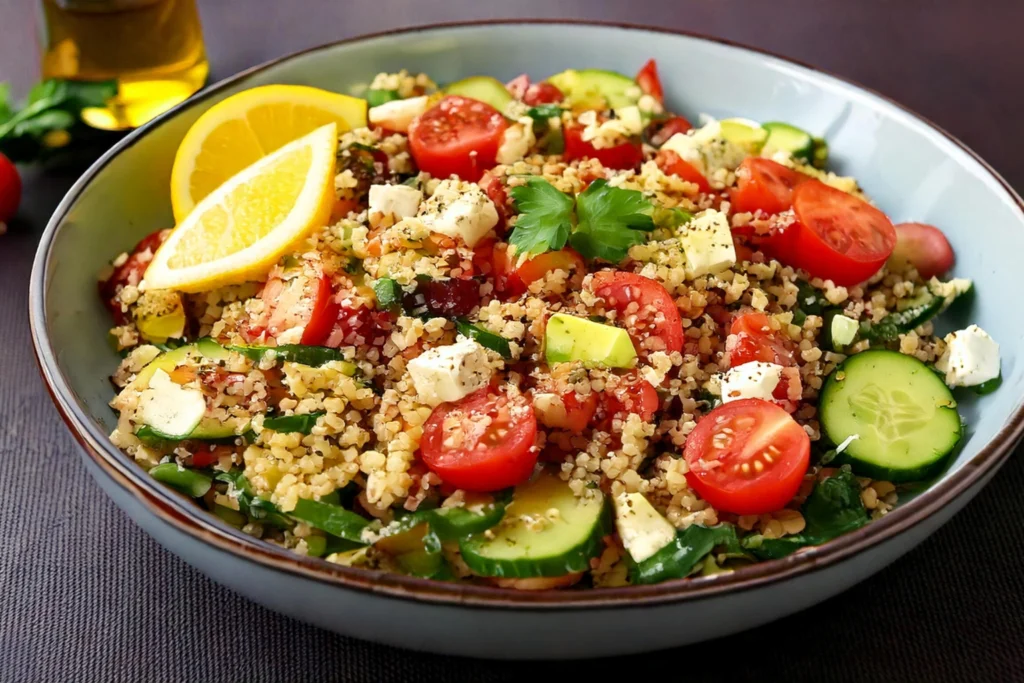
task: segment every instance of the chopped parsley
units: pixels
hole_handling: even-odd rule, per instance
[[[656,208],[641,192],[609,186],[604,179],[596,180],[576,198],[559,191],[548,182],[538,177],[530,177],[525,186],[514,187],[511,191],[519,216],[509,241],[519,253],[536,254],[561,249],[568,243],[587,259],[618,263],[625,259],[630,247],[646,241],[646,233],[654,229],[655,225],[652,216]],[[685,211],[670,215],[673,220],[683,220]]]

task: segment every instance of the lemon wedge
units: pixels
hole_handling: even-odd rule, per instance
[[[190,128],[176,153],[171,176],[171,200],[176,223],[181,223],[197,203],[238,172],[286,144],[328,123],[336,123],[339,133],[367,125],[367,104],[365,100],[308,86],[282,85],[269,85],[250,89],[233,95],[209,109]]]
[[[155,255],[144,276],[147,288],[197,292],[261,277],[291,247],[317,227],[327,224],[334,198],[333,185],[338,134],[336,124],[330,123],[260,159],[231,178],[197,204],[194,210],[175,228]]]

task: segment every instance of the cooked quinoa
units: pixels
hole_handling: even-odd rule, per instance
[[[855,356],[899,364],[880,349],[943,373],[950,386],[992,384],[991,360],[977,355],[988,337],[974,326],[943,339],[934,334],[932,319],[971,285],[918,271],[922,260],[899,249],[900,232],[872,205],[855,180],[827,171],[827,145],[807,134],[807,148],[744,119],[710,120],[698,128],[664,110],[648,65],[633,84],[585,81],[587,72],[565,72],[540,85],[523,76],[497,91],[477,82],[444,91],[423,73],[377,74],[369,88],[369,126],[345,132],[339,140],[332,219],[295,244],[262,279],[193,294],[146,289],[144,270],[168,231],[149,236],[131,253],[115,257],[100,289],[115,318],[110,337],[123,358],[112,377],[119,423],[109,438],[146,469],[246,533],[303,554],[353,566],[522,589],[616,586],[726,571],[823,542],[894,509],[902,487],[939,469],[872,465],[865,430],[839,437],[824,411],[823,391],[854,392]],[[874,234],[849,236],[834,263],[785,238],[810,229],[812,185],[819,205],[875,212]],[[495,137],[466,154],[432,126],[456,108]],[[737,435],[755,423],[782,435],[757,454]],[[677,542],[703,551],[656,571],[650,561]],[[844,400],[885,412],[886,397],[870,386]],[[579,540],[544,558],[540,549],[585,525]],[[765,468],[788,481],[767,492],[758,476]],[[830,526],[829,509],[855,521],[841,528]]]

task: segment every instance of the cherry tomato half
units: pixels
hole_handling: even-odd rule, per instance
[[[521,74],[506,84],[506,88],[512,96],[530,106],[536,106],[542,104],[558,103],[564,100],[564,95],[560,89],[552,84],[547,82],[533,83],[527,74]]]
[[[759,312],[749,312],[737,316],[732,322],[726,346],[729,353],[730,367],[736,367],[745,363],[757,361],[781,365],[785,367],[793,365],[794,359],[792,348],[775,332],[771,329],[767,316]]]
[[[776,214],[787,210],[792,206],[794,189],[799,185],[811,179],[811,177],[768,159],[753,157],[749,157],[742,162],[737,170],[737,185],[730,194],[734,212],[753,212],[760,210],[768,214]]]
[[[470,491],[491,492],[519,484],[530,477],[539,454],[534,444],[538,424],[532,407],[525,397],[519,394],[496,393],[492,388],[484,388],[454,403],[443,403],[435,408],[425,423],[421,445],[421,457],[428,468],[440,476],[447,484]]]
[[[595,429],[611,433],[614,419],[624,419],[630,414],[637,414],[643,422],[650,422],[660,406],[660,400],[656,388],[648,382],[631,375],[625,382],[619,384],[612,389],[601,392],[596,417]]]
[[[697,185],[701,193],[711,193],[711,186],[705,177],[695,166],[684,160],[674,151],[664,150],[659,150],[655,158],[655,162],[664,173],[677,176],[686,181]]]
[[[605,270],[595,274],[590,283],[590,289],[605,300],[607,306],[617,312],[619,319],[629,332],[637,352],[642,356],[655,351],[670,353],[683,350],[684,336],[681,316],[670,293],[659,282],[635,273]],[[629,308],[634,304],[636,311]]]
[[[897,242],[894,226],[882,212],[859,198],[815,180],[810,180],[797,186],[793,194],[793,205],[796,221],[769,239],[763,246],[769,253],[787,265],[804,269],[813,276],[832,280],[836,285],[845,286],[857,284],[867,279],[879,270],[891,254]]]
[[[547,428],[566,430],[575,434],[581,433],[589,424],[597,409],[599,400],[598,393],[593,391],[584,396],[580,395],[575,390],[571,389],[557,395],[557,399],[561,404],[561,408],[556,407],[546,411],[540,416],[540,420]]]
[[[654,98],[662,105],[664,100],[663,88],[658,73],[656,62],[654,59],[650,59],[640,70],[635,79],[642,92]]]
[[[20,177],[14,164],[4,155],[0,153],[0,223],[6,223],[14,217],[20,203],[22,185]]]
[[[464,180],[476,182],[486,170],[494,166],[499,146],[508,124],[504,116],[493,107],[481,101],[450,94],[413,121],[409,130],[409,142],[411,153],[419,168],[436,177],[443,178],[455,175]]]
[[[892,265],[898,268],[905,268],[907,264],[913,265],[922,278],[929,279],[935,276],[941,276],[951,268],[955,259],[953,249],[942,231],[932,225],[912,222],[897,224],[895,228],[897,239],[896,246],[889,260]]]
[[[584,141],[582,137],[583,127],[578,125],[569,125],[564,128],[564,157],[567,162],[585,158],[594,158],[607,168],[621,170],[637,168],[643,162],[643,152],[639,141],[629,140],[614,146],[605,148],[597,148],[589,141]]]
[[[583,256],[568,247],[558,251],[546,252],[532,257],[516,267],[509,263],[507,246],[499,246],[493,253],[496,291],[513,298],[520,296],[527,291],[530,284],[543,278],[549,273],[559,270],[565,271],[576,283],[577,289],[586,271]]]
[[[743,399],[723,404],[704,416],[687,438],[684,455],[689,469],[686,478],[691,487],[713,507],[721,511],[744,515],[764,514],[783,508],[797,493],[809,466],[810,442],[807,433],[786,411],[772,403],[758,399]]]
[[[126,286],[137,286],[143,279],[145,272],[157,250],[169,235],[171,231],[167,229],[156,231],[142,239],[133,249],[126,260],[120,266],[116,267],[108,278],[99,283],[100,296],[118,324],[125,324],[128,320],[126,313],[121,310],[121,305],[116,298],[118,292]]]
[[[304,328],[300,343],[310,345],[322,345],[331,331],[337,317],[338,305],[335,301],[330,279],[322,272],[319,277],[312,277],[303,272],[285,278],[286,272],[280,271],[273,274],[268,280],[259,296],[264,303],[264,311],[253,326],[253,330],[264,330],[273,338],[289,330],[300,326]]]
[[[679,115],[674,115],[666,119],[652,121],[647,128],[647,138],[652,146],[660,147],[672,137],[677,134],[684,134],[693,128],[692,124],[684,117]]]

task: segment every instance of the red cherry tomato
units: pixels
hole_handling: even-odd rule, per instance
[[[506,89],[513,98],[520,100],[522,100],[528,87],[531,85],[531,78],[525,73],[521,74],[505,84]]]
[[[310,345],[322,345],[329,335],[337,317],[338,305],[335,301],[330,279],[323,273],[318,277],[311,277],[304,272],[285,278],[286,272],[277,272],[269,278],[259,296],[264,303],[263,313],[252,326],[253,330],[265,331],[274,338],[289,330],[300,326],[304,328],[300,343]]]
[[[896,246],[889,261],[898,267],[904,267],[908,263],[914,266],[922,278],[928,279],[945,274],[953,265],[955,258],[951,245],[940,229],[928,224],[909,222],[895,225],[897,240]]]
[[[162,244],[170,233],[169,229],[155,231],[142,239],[133,249],[126,260],[121,265],[116,267],[107,279],[99,283],[100,296],[118,324],[122,325],[128,322],[127,314],[121,310],[121,305],[116,299],[117,293],[126,286],[137,286],[142,280],[146,270],[157,250]]]
[[[845,192],[830,187],[815,179],[799,184],[793,193],[793,206],[796,222],[786,227],[766,241],[764,248],[781,262],[805,270],[813,276],[832,280],[836,285],[845,286],[857,284],[867,279],[880,269],[894,249],[897,239],[893,225],[883,213],[866,202]]]
[[[569,248],[540,254],[530,258],[517,267],[509,262],[508,245],[498,245],[493,252],[493,268],[495,280],[495,287],[498,292],[512,298],[518,297],[526,292],[530,284],[545,277],[548,273],[558,270],[566,271],[579,284],[585,271],[585,263],[581,255]]]
[[[465,181],[477,182],[486,170],[495,165],[496,155],[508,123],[502,114],[485,102],[453,95],[449,95],[413,121],[409,130],[409,144],[412,155],[420,169],[440,178],[456,175]]]
[[[481,303],[480,288],[480,283],[473,279],[449,278],[442,280],[428,280],[419,283],[414,294],[405,298],[409,299],[405,303],[407,309],[411,310],[423,305],[429,314],[441,317],[455,317],[468,315]]]
[[[506,226],[509,215],[509,209],[508,194],[504,184],[498,178],[487,171],[482,176],[478,183],[481,188],[494,205],[499,218],[496,228],[498,234],[502,234]]]
[[[21,199],[22,185],[20,177],[14,164],[4,155],[0,153],[0,223],[5,223],[11,220],[17,211]]]
[[[617,312],[619,319],[629,332],[637,352],[642,356],[655,351],[670,353],[683,350],[684,336],[681,316],[670,293],[659,283],[654,280],[629,272],[607,270],[596,273],[591,280],[590,287],[594,294],[603,298],[607,306]]]
[[[652,121],[647,130],[647,138],[654,147],[660,147],[672,137],[677,134],[684,134],[693,129],[692,125],[686,118],[679,115],[674,115],[667,119]]]
[[[729,355],[730,367],[734,367],[755,361],[778,364],[785,367],[795,364],[791,345],[787,344],[778,334],[771,329],[767,316],[759,312],[750,312],[736,316],[732,323],[726,345]]]
[[[596,417],[595,429],[611,433],[614,419],[624,420],[629,414],[637,414],[643,422],[650,422],[660,406],[660,400],[656,388],[647,381],[633,377],[629,377],[626,382],[618,384],[613,390],[601,392]]]
[[[686,478],[691,487],[713,507],[721,511],[744,515],[764,514],[781,509],[796,495],[809,466],[810,442],[807,433],[787,412],[772,403],[758,399],[743,399],[721,405],[703,417],[686,439],[685,458],[689,468]]]
[[[336,302],[335,314],[329,334],[322,344],[336,349],[342,346],[361,346],[372,345],[379,346],[383,344],[393,321],[392,315],[386,311],[375,311],[366,306],[363,302],[355,300],[346,290],[333,297]]]
[[[545,82],[531,84],[527,89],[522,98],[524,103],[530,106],[535,106],[543,104],[552,104],[564,101],[564,95],[560,89],[551,83]]]
[[[697,185],[701,193],[710,193],[712,188],[702,173],[690,163],[684,160],[675,152],[663,149],[658,151],[654,161],[665,174],[676,175],[686,181]]]
[[[541,421],[547,428],[566,430],[576,434],[581,433],[589,424],[597,409],[599,400],[597,392],[591,392],[584,397],[579,394],[574,390],[570,390],[558,395],[564,409],[560,411],[555,410],[544,413],[541,417]]]
[[[659,77],[656,63],[654,59],[650,59],[641,69],[637,75],[636,80],[643,93],[647,94],[656,99],[662,105],[664,101],[663,88]]]
[[[620,170],[637,168],[643,160],[643,153],[639,141],[630,140],[611,147],[603,148],[596,148],[591,142],[582,140],[583,127],[578,125],[569,125],[564,128],[564,157],[567,162],[585,158],[594,158],[607,168]]]
[[[421,445],[421,457],[428,468],[440,476],[445,483],[465,490],[486,492],[495,491],[521,483],[530,477],[538,457],[534,443],[537,429],[537,421],[532,407],[524,396],[517,394],[495,393],[491,388],[484,388],[454,403],[443,403],[435,408],[425,423]]]
[[[793,201],[793,191],[799,185],[811,179],[810,176],[788,168],[769,159],[750,157],[743,161],[737,170],[737,187],[730,192],[734,212],[753,212],[760,210],[768,214],[778,214],[791,208]]]

